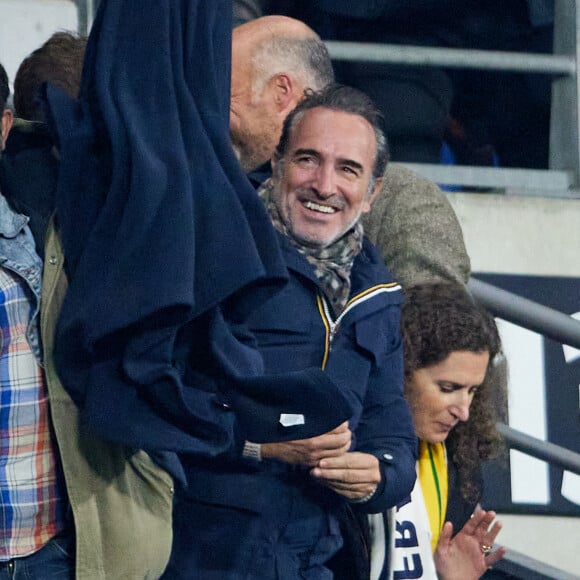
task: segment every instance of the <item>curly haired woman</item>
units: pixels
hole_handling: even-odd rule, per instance
[[[415,430],[419,440],[418,480],[409,500],[386,514],[371,517],[371,579],[402,578],[439,578],[443,580],[470,580],[478,578],[506,553],[502,547],[491,553],[491,549],[502,523],[494,522],[495,512],[476,509],[482,493],[481,461],[490,458],[499,448],[499,436],[495,428],[497,408],[504,396],[502,383],[494,376],[494,359],[500,354],[501,344],[494,320],[461,286],[449,284],[429,284],[408,288],[402,314],[402,330],[405,353],[405,394],[411,408]]]

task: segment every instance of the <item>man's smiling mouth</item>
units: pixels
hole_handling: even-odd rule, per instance
[[[325,205],[321,205],[312,201],[306,201],[302,203],[307,209],[321,213],[330,214],[336,213],[338,210],[333,207]]]

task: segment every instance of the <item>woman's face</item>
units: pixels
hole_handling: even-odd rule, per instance
[[[454,351],[440,363],[417,370],[412,375],[406,386],[406,396],[412,412],[415,431],[419,438],[431,443],[439,443],[445,440],[451,431],[459,421],[467,421],[469,417],[469,408],[478,387],[483,383],[489,361],[489,352]]]

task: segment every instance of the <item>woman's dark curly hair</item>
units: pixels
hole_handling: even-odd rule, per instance
[[[481,460],[491,457],[501,448],[499,435],[495,427],[498,409],[505,401],[504,385],[495,372],[496,355],[500,354],[501,344],[494,318],[459,284],[438,283],[413,286],[405,290],[405,300],[402,310],[402,329],[405,364],[405,381],[408,382],[414,371],[440,363],[455,351],[489,352],[490,360],[483,384],[478,390],[472,402],[468,421],[459,423],[449,434],[446,444],[449,455],[458,468],[462,495],[467,500],[475,500],[478,492],[472,480]]]

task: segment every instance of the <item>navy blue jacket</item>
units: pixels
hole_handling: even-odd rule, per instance
[[[325,377],[345,396],[354,412],[348,417],[355,436],[354,450],[373,454],[380,460],[382,480],[371,501],[351,506],[365,512],[377,512],[394,505],[409,494],[415,482],[416,440],[408,407],[403,395],[403,368],[400,320],[401,288],[393,280],[377,251],[367,239],[353,265],[351,298],[340,319],[334,322],[325,307],[319,283],[306,259],[279,233],[279,241],[290,275],[289,283],[271,299],[255,309],[248,318],[247,325],[256,339],[265,364],[265,382],[270,381],[280,373],[290,376],[305,369],[324,368]],[[221,578],[244,578],[256,549],[259,553],[264,531],[275,521],[273,537],[283,536],[289,508],[295,501],[304,506],[299,512],[309,514],[307,524],[316,530],[316,521],[327,520],[332,531],[323,541],[327,547],[321,563],[332,556],[341,542],[337,539],[339,521],[347,507],[347,500],[311,478],[308,468],[271,461],[258,462],[242,458],[239,453],[212,459],[191,456],[182,458],[188,477],[188,488],[175,509],[173,552],[167,578],[203,578],[209,570]],[[291,548],[276,540],[276,553],[280,555]],[[330,398],[327,411],[333,414],[337,402]],[[272,391],[280,388],[272,381]],[[202,519],[203,525],[191,524]]]
[[[282,291],[251,314],[248,325],[256,337],[268,373],[294,371],[318,365],[325,369],[325,373],[347,396],[354,411],[348,423],[355,436],[354,449],[375,455],[381,462],[382,482],[373,499],[358,507],[369,512],[380,511],[399,502],[412,488],[415,478],[416,442],[409,409],[403,395],[403,358],[400,334],[400,304],[402,300],[401,288],[393,279],[373,245],[365,238],[362,251],[355,259],[351,275],[351,293],[346,307],[338,320],[334,320],[325,302],[319,283],[310,264],[283,236],[279,235],[280,245],[290,273],[290,282]]]
[[[373,245],[365,238],[362,252],[356,257],[351,275],[352,285],[351,298],[336,329],[325,310],[319,284],[309,263],[280,233],[279,240],[290,274],[289,284],[250,315],[247,324],[257,342],[265,364],[265,383],[280,374],[290,376],[305,369],[324,368],[326,377],[345,395],[353,411],[349,421],[355,437],[354,449],[375,455],[380,461],[382,481],[373,499],[356,507],[368,512],[378,512],[394,506],[411,492],[416,477],[415,468],[417,443],[408,406],[403,396],[403,364],[400,331],[400,304],[403,298],[400,286],[396,284]],[[211,460],[193,458],[187,463],[189,474],[188,495],[199,500],[260,511],[266,498],[264,488],[268,486],[284,493],[284,475],[295,468],[270,470],[269,462],[258,463],[230,455]],[[335,505],[344,502],[334,492],[324,489],[321,495]],[[334,413],[336,402],[330,398],[327,412]],[[310,477],[305,469],[301,479],[310,483]],[[313,481],[311,487],[322,487]],[[271,383],[273,391],[280,387]]]

